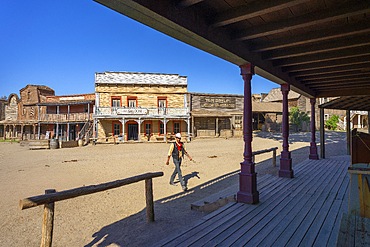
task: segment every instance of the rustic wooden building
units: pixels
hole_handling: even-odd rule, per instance
[[[40,85],[28,85],[20,90],[20,98],[15,93],[9,96],[4,108],[4,120],[0,121],[0,125],[4,130],[2,136],[5,140],[10,138],[19,140],[44,139],[56,138],[62,140],[73,140],[79,137],[78,133],[82,139],[81,132],[85,133],[88,129],[90,123],[92,123],[92,115],[95,99],[95,94],[56,96],[54,90],[46,86]]]
[[[6,99],[2,98],[4,99],[0,99],[0,122],[5,120],[5,107],[7,103],[7,99],[5,98]],[[3,137],[4,133],[4,125],[0,124],[0,137]]]
[[[179,132],[186,136],[190,136],[190,114],[188,104],[187,77],[176,74],[149,73],[129,72],[104,72],[95,74],[96,107],[94,117],[95,129],[96,133],[95,138],[99,140],[107,141],[111,140],[128,141],[166,141],[168,137]]]
[[[195,137],[221,137],[242,136],[243,116],[243,110],[244,100],[243,95],[223,94],[190,93],[192,124],[192,131]],[[253,127],[254,130],[263,130],[276,131],[280,129],[282,107],[282,103],[264,102],[260,102],[261,97],[255,96],[252,105],[253,117],[252,115]]]
[[[46,97],[49,96],[54,95],[54,90],[46,86],[40,85],[28,85],[20,90],[20,98],[15,94],[9,94],[8,101],[5,107],[5,118],[0,124],[4,126],[4,133],[3,138],[5,139],[9,138],[18,139],[35,139],[37,134],[37,129],[39,112],[38,109],[37,104],[46,100]]]
[[[89,94],[68,95],[60,96],[48,96],[44,102],[38,104],[39,113],[38,124],[39,128],[38,133],[43,138],[56,138],[63,141],[70,141],[85,138],[89,139],[92,135],[92,124],[93,120],[92,116],[95,103],[95,93]]]

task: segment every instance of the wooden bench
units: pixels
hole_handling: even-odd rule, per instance
[[[353,214],[343,214],[342,217],[339,234],[338,233],[337,245],[338,247],[361,246],[370,246],[370,218],[361,217],[357,215]]]

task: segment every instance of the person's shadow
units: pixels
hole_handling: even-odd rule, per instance
[[[195,172],[193,172],[190,174],[188,174],[183,177],[185,185],[186,187],[188,183],[188,180],[194,177],[198,177],[196,178],[200,179],[199,172],[193,171]]]

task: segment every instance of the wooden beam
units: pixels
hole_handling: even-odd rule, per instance
[[[222,13],[218,16],[216,16],[214,20],[211,25],[211,26],[215,27],[219,27],[223,26],[242,21],[248,19],[271,13],[277,11],[287,8],[295,6],[309,1],[307,0],[296,0],[292,1],[288,0],[276,0],[272,1],[255,1],[245,5],[236,7],[228,11]]]
[[[292,36],[266,41],[262,40],[255,44],[254,45],[252,40],[250,47],[251,51],[255,52],[259,52],[272,50],[286,48],[300,45],[304,45],[318,42],[342,38],[361,34],[365,34],[370,33],[370,22],[368,21],[358,22],[358,23],[339,26],[334,29],[331,27],[328,29],[323,29],[319,31],[316,30],[299,35]]]
[[[344,83],[349,86],[350,84],[357,85],[360,84],[357,82],[365,82],[361,84],[363,85],[367,85],[368,84],[370,80],[370,76],[362,75],[352,75],[352,77],[345,77],[331,78],[327,78],[311,80],[303,80],[304,84],[309,86],[314,85],[339,85]]]
[[[366,95],[370,95],[370,89],[369,87],[363,88],[365,87],[355,88],[349,88],[351,89],[345,88],[346,89],[338,88],[340,89],[336,88],[332,87],[333,88],[325,89],[320,89],[320,91],[317,91],[316,96],[319,97],[335,97],[339,95],[344,96],[348,96],[359,95],[357,96]]]
[[[353,75],[359,75],[370,74],[370,71],[369,73],[365,72],[361,72],[363,71],[359,69],[350,69],[345,71],[341,70],[337,70],[334,72],[330,72],[324,73],[322,72],[320,73],[300,74],[291,73],[292,76],[295,76],[296,79],[302,82],[303,82],[306,80],[308,80],[313,79],[313,80],[317,79],[332,78],[336,78],[349,77]]]
[[[68,199],[103,191],[119,187],[151,178],[163,176],[163,172],[157,172],[153,173],[147,173],[132,177],[101,184],[95,185],[86,186],[49,194],[42,195],[36,196],[31,197],[20,200],[19,205],[22,210],[40,205],[46,204],[54,202]]]
[[[331,11],[324,9],[319,11],[315,13],[310,13],[294,18],[286,19],[284,20],[266,24],[261,26],[256,26],[246,29],[242,31],[238,31],[233,37],[233,39],[238,40],[245,40],[254,39],[270,35],[286,32],[293,30],[321,24],[333,21],[344,18],[348,18],[354,16],[362,14],[367,14],[370,10],[370,2],[360,2],[357,4],[353,4],[353,2],[349,2]]]
[[[285,58],[315,54],[326,52],[352,48],[365,46],[370,44],[370,35],[365,36],[359,36],[351,37],[343,39],[335,40],[330,40],[322,43],[318,43],[296,47],[292,47],[288,49],[282,49],[274,51],[265,52],[262,54],[262,58],[268,60],[273,60]]]
[[[203,1],[205,0],[181,0],[178,4],[178,6],[183,7],[188,7],[194,5]]]
[[[281,71],[287,72],[291,75],[293,73],[315,73],[321,71],[328,71],[332,72],[339,71],[344,71],[347,69],[356,68],[360,69],[369,68],[370,55],[364,55],[364,56],[351,58],[340,60],[336,60],[329,62],[331,63],[323,62],[314,62],[310,64],[302,64],[290,66],[283,67]]]
[[[370,55],[370,46],[365,46],[363,47],[358,47],[349,49],[345,49],[338,51],[334,51],[322,53],[303,56],[283,59],[273,62],[274,66],[281,67],[297,65],[302,64],[309,64],[311,63],[327,61],[336,60],[342,61],[342,60],[350,58],[361,57],[365,55]]]

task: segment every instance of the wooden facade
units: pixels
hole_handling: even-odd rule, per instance
[[[7,139],[27,140],[56,138],[62,141],[67,141],[79,138],[79,132],[86,127],[86,123],[92,122],[92,113],[95,100],[95,94],[56,96],[54,90],[46,86],[40,85],[28,85],[20,90],[20,97],[16,94],[11,94],[4,106],[4,118],[0,123],[0,137]]]
[[[179,132],[190,139],[190,114],[188,104],[189,98],[187,90],[187,77],[174,74],[123,72],[105,72],[103,73],[96,73],[95,78],[96,105],[94,117],[94,122],[96,134],[95,139],[102,142],[113,141],[166,141],[176,133]]]
[[[192,132],[195,137],[240,137],[242,136],[243,122],[243,115],[244,97],[241,95],[221,94],[190,93],[192,124]],[[260,98],[254,95],[252,103],[252,108],[253,114],[252,118],[253,126],[253,130],[279,131],[280,129],[281,121],[282,103],[260,102]]]

